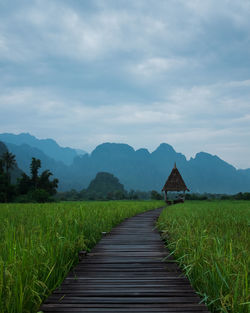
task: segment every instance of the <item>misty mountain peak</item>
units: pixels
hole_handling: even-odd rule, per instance
[[[225,162],[221,160],[218,156],[214,155],[204,152],[200,152],[196,154],[194,160],[199,161],[204,161],[208,162],[206,161],[213,162]]]
[[[207,165],[206,166],[212,165],[218,167],[229,168],[233,170],[235,170],[235,167],[229,164],[223,160],[218,157],[217,155],[213,155],[205,152],[199,152],[199,154],[198,152],[193,160],[192,158],[192,162],[203,164],[203,163]]]
[[[0,140],[7,144],[8,146],[8,143],[20,146],[20,145],[25,144],[30,146],[31,147],[36,148],[42,151],[47,155],[55,160],[61,161],[68,165],[72,164],[73,160],[77,155],[77,152],[73,149],[65,147],[60,147],[55,140],[51,139],[39,139],[34,136],[29,134],[30,133],[21,133],[17,135],[16,134],[6,133],[2,133],[4,134],[0,134]]]
[[[115,143],[105,143],[98,145],[93,151],[91,155],[94,156],[101,155],[101,154],[120,155],[127,155],[135,152],[135,151],[132,147],[127,144]]]
[[[10,143],[17,144],[27,143],[27,141],[35,141],[36,139],[37,138],[28,133],[13,134],[11,133],[2,133],[0,136],[1,140],[6,141]]]
[[[167,153],[176,153],[176,152],[172,146],[166,143],[161,143],[159,146],[154,152]]]
[[[141,148],[137,150],[136,149],[136,154],[139,156],[150,156],[150,155],[149,151],[145,148]]]

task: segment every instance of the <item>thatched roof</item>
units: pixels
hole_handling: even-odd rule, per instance
[[[162,190],[163,191],[189,191],[180,173],[176,167],[176,163],[173,168]]]

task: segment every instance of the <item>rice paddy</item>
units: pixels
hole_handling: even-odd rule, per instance
[[[211,312],[236,313],[248,313],[250,302],[249,296],[250,292],[249,287],[250,250],[249,243],[250,234],[249,230],[250,222],[250,201],[217,201],[213,202],[205,201],[189,201],[182,204],[167,207],[162,213],[158,221],[158,226],[162,231],[168,247],[173,253],[189,278],[193,286],[201,296],[208,306]]]
[[[163,202],[155,201],[136,202],[130,201],[114,201],[110,202],[78,202],[46,204],[0,204],[0,211],[0,313],[19,313],[36,312],[40,304],[50,293],[54,289],[59,286],[71,267],[78,261],[78,250],[90,250],[101,237],[101,232],[110,230],[124,219],[153,208],[161,206]]]
[[[162,205],[161,201],[113,201],[109,202],[74,202],[47,204],[0,204],[0,313],[36,312],[40,304],[62,281],[72,266],[78,261],[78,250],[90,250],[101,237],[101,232],[108,231],[124,219],[144,211],[158,207]],[[249,268],[250,258],[249,247],[250,201],[189,201],[184,203],[168,207],[162,212],[157,225],[161,230],[169,248],[178,260],[192,284],[212,312],[235,313],[249,313]]]

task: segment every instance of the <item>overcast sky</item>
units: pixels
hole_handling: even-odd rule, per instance
[[[184,153],[188,158],[201,151],[217,155],[238,168],[250,168],[250,0],[98,0],[94,1],[74,0],[0,0],[0,132],[28,132],[40,138],[54,138],[61,146],[69,146],[90,151],[103,141],[128,143],[137,149],[143,147],[153,150],[162,142],[170,143],[176,151]]]

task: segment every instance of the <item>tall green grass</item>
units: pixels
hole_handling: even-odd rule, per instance
[[[126,218],[147,210],[158,207],[163,203],[158,201],[138,202],[113,201],[113,202],[77,202],[54,204],[0,204],[0,313],[17,313],[36,312],[40,304],[52,290],[59,285],[73,264],[77,262],[78,251],[91,249],[101,237],[101,232],[110,230],[114,226]]]
[[[205,301],[212,312],[235,313],[249,313],[249,281],[250,255],[249,243],[250,243],[250,201],[220,201],[216,202],[194,201],[190,201],[178,205],[167,207],[162,213],[158,221],[158,226],[163,232],[167,241],[168,247],[174,254],[184,269],[192,284]]]

